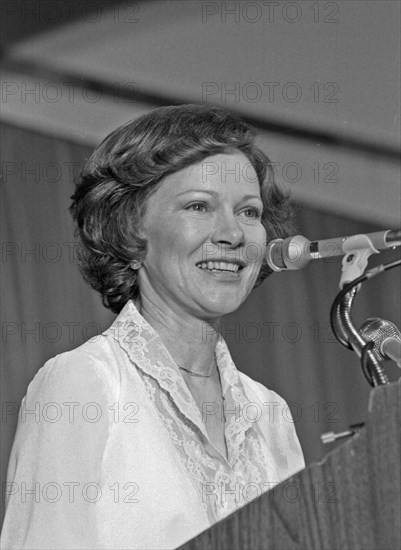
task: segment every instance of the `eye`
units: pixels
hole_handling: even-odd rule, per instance
[[[250,207],[243,210],[243,215],[244,213],[245,217],[252,219],[258,219],[260,218],[262,214],[260,210],[260,209],[254,207]]]
[[[206,204],[201,202],[197,202],[191,204],[186,207],[186,210],[190,210],[196,212],[205,212],[206,210]]]

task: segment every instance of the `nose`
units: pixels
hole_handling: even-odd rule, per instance
[[[241,225],[233,212],[219,212],[215,224],[211,238],[214,245],[223,244],[228,245],[233,248],[236,248],[245,243],[245,235]]]

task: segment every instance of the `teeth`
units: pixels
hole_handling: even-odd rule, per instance
[[[238,264],[227,262],[207,261],[209,262],[201,262],[198,266],[199,268],[212,271],[225,271],[236,272],[238,271],[240,266]]]

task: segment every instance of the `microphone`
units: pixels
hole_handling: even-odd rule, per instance
[[[401,368],[401,332],[392,322],[378,318],[369,318],[361,324],[360,331],[361,335],[366,342],[374,341],[373,352],[378,360],[391,359]]]
[[[284,239],[274,239],[268,243],[266,254],[266,260],[269,266],[273,271],[294,270],[302,269],[308,265],[310,261],[328,257],[332,258],[338,256],[342,256],[352,251],[361,250],[369,248],[374,252],[378,252],[382,250],[401,246],[401,229],[396,231],[388,230],[365,234],[328,239],[324,240],[310,241],[301,235],[298,235]]]

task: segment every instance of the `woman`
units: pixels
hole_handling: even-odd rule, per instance
[[[206,106],[186,105],[160,108],[115,130],[97,149],[84,167],[70,207],[81,239],[80,266],[85,279],[102,295],[103,303],[119,316],[108,330],[74,350],[51,358],[34,378],[23,401],[18,429],[9,464],[8,506],[4,527],[4,548],[114,548],[175,548],[305,466],[294,426],[279,411],[286,403],[276,394],[237,370],[218,331],[220,317],[237,309],[252,291],[270,272],[264,261],[266,241],[287,234],[289,219],[288,197],[274,183],[270,161],[255,145],[252,128],[230,113]],[[38,417],[23,413],[38,409]]]

